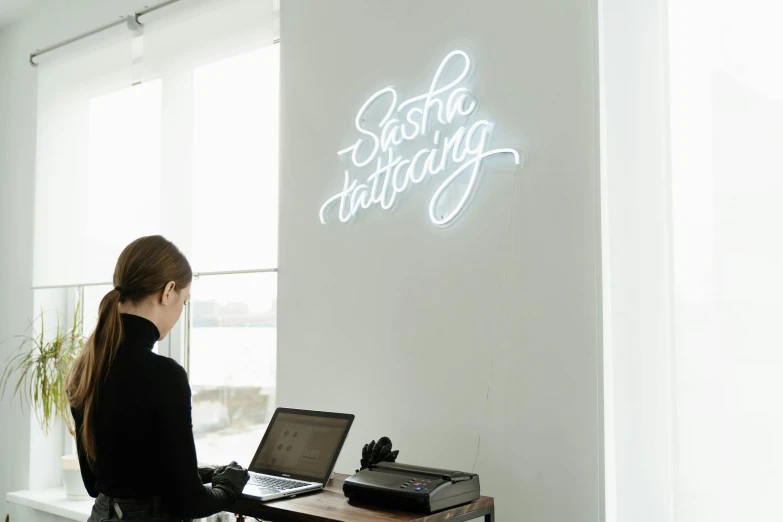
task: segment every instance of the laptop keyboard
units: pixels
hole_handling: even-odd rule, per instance
[[[293,480],[283,479],[275,477],[251,473],[250,478],[248,483],[260,487],[274,489],[281,491],[289,490],[310,485],[307,483]]]

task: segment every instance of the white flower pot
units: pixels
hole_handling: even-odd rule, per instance
[[[86,490],[82,479],[78,457],[77,455],[62,456],[62,470],[63,484],[66,494],[67,500],[88,500],[91,498]]]

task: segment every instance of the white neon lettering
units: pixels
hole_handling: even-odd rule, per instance
[[[406,172],[403,178],[403,182],[402,186],[398,186],[397,182],[398,176],[402,170],[405,165],[411,164],[411,160],[401,160],[395,167],[392,176],[392,187],[395,195],[404,191],[407,187],[410,179]]]
[[[377,204],[381,202],[383,198],[383,191],[382,186],[379,192],[379,183],[380,173],[381,172],[377,171],[367,178],[367,182],[372,182],[371,199],[373,203]]]
[[[516,165],[520,165],[522,160],[518,151],[508,148],[498,149],[485,152],[462,165],[449,176],[446,180],[436,191],[431,200],[429,210],[432,223],[438,226],[446,226],[456,219],[466,206],[469,200],[473,195],[473,190],[477,177],[479,173],[482,160],[491,156],[502,154],[511,154]],[[435,214],[435,208],[443,193],[461,173],[470,166],[474,167],[467,187],[460,201],[450,213],[442,218],[438,218]]]
[[[433,175],[437,174],[441,172],[440,165],[441,162],[437,160],[440,150],[436,148],[431,150],[425,161],[424,166],[422,170],[422,180],[428,174]]]
[[[387,121],[393,112],[397,98],[397,94],[393,87],[390,86],[378,91],[369,98],[360,109],[355,120],[355,126],[358,131],[363,134],[369,136],[373,139],[373,150],[364,162],[357,159],[357,154],[364,140],[360,137],[355,144],[345,149],[338,151],[338,155],[342,155],[350,151],[352,152],[352,160],[355,166],[362,167],[372,162],[378,150],[380,144],[378,136],[374,133],[367,130],[362,127],[362,123],[366,112],[378,98],[388,93],[392,95],[392,102],[388,111],[381,122],[381,126]]]
[[[393,190],[389,195],[388,188],[392,180],[392,170],[404,159],[401,157],[394,158],[393,151],[390,150],[388,156],[387,165],[381,170],[385,173],[383,187],[383,193],[381,202],[381,206],[385,211],[393,207],[396,194]],[[381,169],[379,161],[379,170]]]
[[[474,98],[469,105],[465,108],[465,101],[473,97],[467,92],[467,88],[462,87],[454,90],[449,96],[447,104],[447,122],[452,123],[457,115],[466,116],[472,113],[476,107],[476,102]]]
[[[418,161],[421,157],[426,155],[430,152],[429,149],[422,149],[415,154],[413,158],[409,167],[406,172],[406,177],[413,183],[419,183],[424,177],[417,179],[414,178],[415,169],[418,167]]]
[[[399,145],[403,142],[403,138],[401,135],[401,126],[398,119],[390,119],[384,126],[381,135],[381,150],[385,151],[389,149],[390,145]]]
[[[417,102],[423,99],[425,102],[422,110],[421,131],[421,137],[426,135],[430,109],[437,103],[438,107],[437,119],[443,124],[448,123],[443,114],[443,102],[436,97],[460,84],[470,74],[470,58],[464,51],[456,50],[448,54],[441,63],[434,76],[428,92],[418,96],[411,98],[400,104],[398,111],[402,110],[409,105]],[[445,86],[438,89],[435,88],[439,82],[441,76],[451,60],[454,56],[461,56],[464,60],[464,66],[462,71],[457,78]]]
[[[420,120],[415,120],[411,118],[418,113],[421,118],[422,112],[421,108],[414,108],[407,112],[406,120],[412,125],[415,131],[411,134],[406,134],[403,128],[402,134],[403,140],[409,141],[415,139],[419,134],[421,129]]]
[[[369,208],[370,204],[369,189],[368,185],[360,184],[354,190],[351,194],[351,202],[350,207],[352,216],[356,214],[360,206],[365,209]]]
[[[461,163],[465,158],[468,152],[464,146],[462,149],[462,154],[459,153],[460,146],[463,141],[465,134],[465,130],[463,126],[457,130],[453,136],[446,138],[443,147],[443,153],[441,158],[440,169],[445,171],[447,162],[450,158],[455,164]],[[453,154],[449,157],[450,150]]]
[[[362,184],[346,170],[342,189],[324,202],[319,213],[321,223],[327,224],[329,209],[339,202],[337,213],[339,221],[347,223],[360,211],[378,205],[385,210],[393,209],[399,194],[443,172],[453,169],[434,192],[429,205],[429,216],[432,223],[440,227],[448,226],[461,216],[473,198],[484,161],[494,156],[510,154],[516,165],[522,165],[524,158],[513,148],[488,149],[493,127],[489,120],[483,119],[468,124],[468,118],[477,110],[477,100],[464,84],[471,72],[471,60],[464,51],[457,50],[448,54],[438,67],[427,91],[399,103],[397,91],[391,86],[383,88],[369,97],[360,108],[354,120],[354,125],[360,136],[352,145],[339,151],[337,155],[349,157],[354,168],[361,169],[375,162],[375,167]],[[457,198],[443,198],[448,190],[461,190]],[[444,210],[439,207],[456,199],[457,203]],[[444,82],[450,68],[453,80]],[[417,149],[415,143],[425,143]],[[454,77],[454,67],[459,73]]]

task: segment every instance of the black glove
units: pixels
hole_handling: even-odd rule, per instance
[[[395,462],[399,452],[398,450],[392,451],[392,441],[387,437],[381,437],[376,444],[374,440],[364,446],[362,452],[361,469],[365,469],[381,462]]]
[[[220,489],[227,492],[234,499],[242,492],[249,479],[249,472],[241,467],[228,465],[221,471],[214,471],[212,478],[212,485],[213,489]]]
[[[228,467],[235,467],[242,468],[236,461],[232,461],[229,465],[225,466],[213,466],[199,467],[198,471],[202,484],[207,484],[211,482],[213,477],[214,473],[221,472]]]

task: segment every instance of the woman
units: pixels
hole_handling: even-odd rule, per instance
[[[101,300],[97,326],[73,366],[67,380],[66,389],[75,421],[78,454],[84,483],[90,495],[96,499],[89,522],[117,519],[140,521],[175,521],[208,516],[228,508],[247,483],[249,473],[235,463],[218,468],[198,468],[191,421],[191,392],[185,370],[174,361],[151,352],[155,343],[165,338],[179,318],[189,296],[192,273],[189,263],[176,246],[160,235],[139,238],[126,247],[117,261],[113,280],[115,287]],[[211,481],[212,488],[203,485]]]

